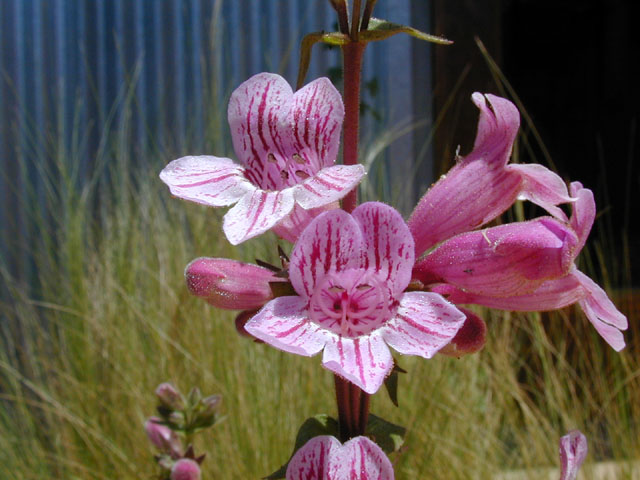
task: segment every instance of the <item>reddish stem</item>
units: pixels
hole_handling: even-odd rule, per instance
[[[348,381],[334,374],[334,380],[336,392],[336,398],[337,402],[341,441],[344,442],[351,438],[353,420],[351,408],[350,389]]]
[[[343,163],[346,165],[354,165],[358,163],[359,116],[360,112],[360,83],[363,52],[366,45],[365,43],[351,42],[342,47],[343,53],[344,89],[344,93],[343,97],[345,106],[344,129],[343,148]],[[357,187],[344,197],[342,204],[342,208],[349,213],[353,211],[357,204]]]

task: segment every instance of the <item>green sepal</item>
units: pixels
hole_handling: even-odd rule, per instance
[[[414,28],[398,24],[375,18],[371,18],[369,22],[368,29],[359,33],[359,40],[363,42],[369,42],[383,40],[399,33],[405,33],[422,40],[443,45],[448,45],[454,43],[445,38],[425,33]]]
[[[390,399],[395,406],[399,408],[398,393],[398,383],[399,373],[408,373],[403,368],[398,365],[396,360],[394,358],[394,365],[391,374],[387,376],[384,382],[385,387]]]
[[[269,286],[274,297],[289,296],[297,296],[297,293],[290,282],[281,282],[275,281],[273,282],[269,282]]]
[[[274,473],[264,478],[266,480],[271,480],[284,479],[286,475],[286,470],[291,459],[300,448],[313,438],[318,436],[327,435],[339,437],[339,424],[337,420],[325,414],[321,414],[308,418],[301,426],[297,434],[294,449],[288,461]]]
[[[404,443],[404,437],[406,433],[406,428],[387,421],[370,413],[365,434],[379,446],[385,453],[390,454],[399,450]]]
[[[349,36],[339,32],[332,32],[328,33],[322,32],[315,32],[306,35],[302,40],[300,50],[300,60],[297,81],[297,89],[301,88],[303,84],[310,64],[312,47],[318,42],[322,42],[331,45],[337,46],[344,45],[350,42]]]

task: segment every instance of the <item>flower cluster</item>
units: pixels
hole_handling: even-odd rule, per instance
[[[401,354],[430,358],[438,352],[456,357],[480,350],[484,345],[487,326],[479,316],[461,305],[476,305],[514,311],[554,310],[577,303],[603,339],[618,351],[626,345],[622,334],[628,323],[597,284],[577,269],[575,262],[591,230],[596,211],[592,192],[576,181],[568,187],[560,177],[541,165],[509,163],[520,120],[516,107],[508,100],[489,94],[472,94],[480,115],[474,149],[425,193],[406,222],[396,210],[382,203],[368,202],[351,211],[339,210],[339,201],[358,185],[365,173],[362,165],[335,165],[345,109],[339,94],[327,79],[319,79],[294,93],[283,78],[263,72],[245,82],[232,93],[227,114],[238,164],[227,158],[194,155],[174,160],[159,174],[172,193],[180,198],[215,207],[235,205],[224,216],[223,230],[228,240],[235,245],[270,230],[295,245],[281,270],[219,258],[198,258],[188,265],[185,273],[189,291],[220,308],[243,311],[237,321],[242,331],[280,350],[308,357],[323,352],[322,365],[368,394],[376,393],[395,366],[390,347]],[[287,468],[287,479],[393,478],[393,471],[385,454],[369,439],[357,436],[343,445],[331,436],[318,436],[295,453]],[[531,220],[486,227],[519,200],[528,200],[543,208],[548,214]],[[570,479],[583,458],[582,437],[571,437],[578,447],[563,450],[563,479]],[[155,438],[171,456],[173,439],[158,433]]]

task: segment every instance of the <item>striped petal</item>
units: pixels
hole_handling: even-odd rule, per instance
[[[466,316],[438,294],[427,292],[408,292],[403,295],[395,317],[386,324],[381,330],[382,335],[387,344],[402,354],[415,355],[425,358],[430,358],[453,339],[464,323]]]
[[[386,455],[379,446],[367,437],[361,436],[352,439],[347,442],[338,450],[334,451],[331,457],[329,475],[326,480],[394,480],[393,466]]]
[[[389,287],[394,297],[399,296],[410,282],[412,269],[414,262],[414,242],[408,227],[399,213],[394,209],[386,204],[375,202],[367,202],[356,208],[352,215],[361,226],[365,247],[363,251],[363,268],[375,271],[378,278]]]
[[[277,297],[265,305],[250,321],[245,324],[245,330],[255,337],[274,347],[284,351],[304,356],[312,356],[318,353],[324,346],[330,334],[308,320],[307,303],[303,298],[296,296]]]
[[[588,450],[587,439],[579,430],[573,430],[559,440],[559,449],[561,464],[561,476],[560,480],[576,480],[578,472],[586,457]]]
[[[215,207],[232,205],[249,191],[255,189],[243,176],[244,169],[229,159],[210,156],[186,156],[170,162],[160,173],[161,180],[168,185],[172,194],[180,198],[202,204]]]
[[[334,164],[337,154],[344,109],[340,94],[327,78],[318,79],[294,93],[288,83],[277,74],[261,73],[241,84],[232,94],[229,105],[228,118],[231,129],[234,148],[239,159],[247,168],[246,176],[255,185],[266,190],[278,190],[296,185],[319,172],[322,168]]]
[[[291,459],[287,467],[286,474],[286,480],[326,480],[330,479],[335,480],[336,477],[329,477],[330,464],[330,460],[335,453],[343,448],[339,440],[331,436],[319,436],[313,438],[300,448]]]
[[[333,210],[319,215],[302,233],[292,251],[289,272],[291,283],[298,294],[309,298],[315,290],[317,282],[322,280],[327,272],[340,272],[349,268],[358,267],[360,263],[360,253],[362,246],[362,235],[358,224],[351,215],[341,210]]]
[[[336,201],[342,198],[354,188],[356,187],[365,174],[364,166],[359,165],[336,165],[324,168],[300,184],[296,190],[296,200],[299,205],[306,209],[317,208]]]
[[[381,448],[368,438],[362,436],[353,438],[343,445],[334,437],[328,436],[319,436],[313,438],[297,451],[289,463],[286,474],[286,480],[394,480],[393,466]]]
[[[353,383],[369,394],[374,394],[380,387],[394,365],[389,349],[377,331],[369,335],[352,338],[344,337],[337,335],[331,335],[325,346],[322,363],[326,368]]]
[[[235,206],[227,212],[224,218],[223,230],[230,243],[236,245],[267,231],[288,215],[294,208],[293,189],[287,189],[280,191],[272,191],[254,190],[245,194]]]
[[[311,222],[314,218],[327,211],[339,208],[339,202],[334,202],[319,208],[308,210],[303,209],[300,205],[296,204],[292,212],[274,227],[273,232],[280,237],[294,244],[305,229]]]

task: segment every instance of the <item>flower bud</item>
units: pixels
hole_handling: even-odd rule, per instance
[[[201,480],[201,473],[200,468],[197,462],[191,459],[187,458],[182,458],[176,462],[171,470],[170,480]]]
[[[256,265],[239,262],[234,260],[218,258],[198,258],[190,263],[185,269],[185,278],[189,290],[193,295],[204,298],[208,303],[222,309],[237,310],[258,309],[274,297],[268,283],[281,280],[270,270]]]
[[[166,382],[161,384],[156,388],[155,393],[158,399],[162,406],[174,410],[180,410],[184,408],[182,396],[177,390],[171,383]]]
[[[459,307],[456,307],[465,314],[466,318],[463,325],[449,344],[442,348],[438,353],[454,357],[460,357],[467,354],[476,353],[484,347],[486,340],[487,327],[484,321],[477,315],[469,310]]]
[[[161,419],[157,417],[150,417],[145,423],[145,430],[151,443],[162,452],[170,454],[174,458],[181,456],[181,443],[176,433],[166,426],[161,424],[160,425]]]

